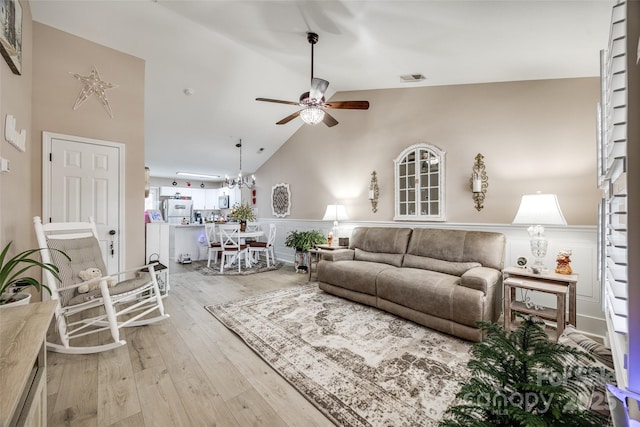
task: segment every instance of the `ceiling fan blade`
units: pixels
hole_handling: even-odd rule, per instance
[[[328,81],[318,78],[313,78],[311,84],[310,97],[319,101],[323,98],[325,92],[329,85]]]
[[[276,123],[277,125],[281,125],[285,124],[289,122],[300,115],[300,111],[297,111],[284,118]]]
[[[331,127],[332,127],[338,124],[338,121],[332,116],[325,111],[324,114],[323,121],[326,126]]]
[[[261,101],[268,102],[278,103],[290,105],[299,105],[299,103],[298,102],[286,101],[273,99],[265,98],[256,98],[257,101]]]
[[[324,103],[323,108],[328,109],[352,109],[367,110],[369,107],[369,101],[333,101],[331,102]]]

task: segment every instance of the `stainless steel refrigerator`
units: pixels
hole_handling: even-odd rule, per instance
[[[185,217],[191,224],[192,218],[193,201],[184,199],[165,199],[163,203],[163,211],[166,222],[170,224],[181,224]]]

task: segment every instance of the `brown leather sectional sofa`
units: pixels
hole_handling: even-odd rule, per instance
[[[326,252],[318,264],[317,275],[320,288],[327,292],[384,310],[436,330],[477,342],[482,340],[482,333],[476,326],[476,321],[496,321],[500,315],[502,287],[502,271],[504,263],[506,238],[502,233],[422,228],[358,227],[353,230],[348,249]]]

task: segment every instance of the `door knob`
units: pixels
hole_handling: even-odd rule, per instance
[[[112,236],[116,234],[116,230],[110,230],[109,232],[109,236],[110,235]]]

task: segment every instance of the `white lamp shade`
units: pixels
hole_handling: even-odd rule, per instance
[[[327,205],[326,210],[323,217],[322,221],[340,221],[349,219],[344,205],[333,204]]]
[[[555,194],[534,194],[532,195],[523,195],[521,201],[518,211],[512,222],[514,224],[545,225],[568,225],[562,213],[557,198]]]

